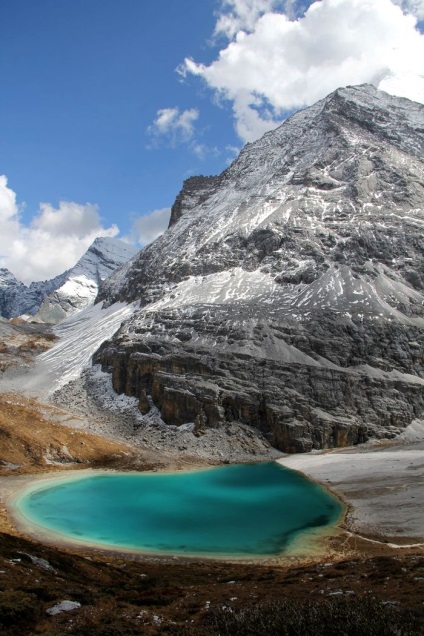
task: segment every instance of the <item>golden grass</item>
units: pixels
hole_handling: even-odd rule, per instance
[[[0,394],[0,475],[46,472],[54,467],[75,468],[80,464],[85,467],[95,464],[105,465],[111,460],[133,455],[133,450],[125,444],[54,422],[54,418],[59,412],[51,407],[44,407],[46,415],[42,413],[40,406],[36,401],[16,394]]]

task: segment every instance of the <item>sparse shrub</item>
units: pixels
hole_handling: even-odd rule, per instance
[[[104,608],[93,618],[87,617],[83,617],[76,618],[76,624],[70,629],[68,628],[67,633],[76,636],[139,636],[142,632],[140,629],[140,623],[133,619],[129,618],[116,608]]]
[[[40,613],[40,608],[38,600],[35,595],[22,592],[18,590],[7,590],[0,593],[0,625],[8,628],[16,625],[24,621],[27,624],[34,622]]]
[[[375,558],[374,561],[375,570],[369,574],[369,579],[375,580],[379,580],[384,579],[387,577],[403,576],[403,563],[397,559],[393,557],[380,556]]]
[[[57,600],[57,589],[54,587],[46,585],[34,585],[36,586],[27,587],[26,591],[34,595],[42,602],[51,602]]]
[[[416,636],[424,632],[410,614],[404,613],[395,608],[382,605],[379,601],[362,599],[354,600],[337,599],[305,604],[284,599],[276,602],[259,604],[253,607],[241,609],[221,609],[210,612],[205,618],[205,623],[211,627],[211,634],[222,636],[299,636],[305,635],[322,636]]]
[[[138,598],[138,604],[145,606],[154,606],[161,607],[169,605],[182,596],[182,591],[178,588],[158,588],[153,590],[141,593]]]

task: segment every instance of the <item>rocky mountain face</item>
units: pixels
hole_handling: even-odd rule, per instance
[[[62,321],[94,303],[100,283],[106,279],[124,263],[128,261],[137,251],[134,247],[118,239],[105,237],[96,239],[87,251],[68,273],[63,283],[51,293],[45,297],[35,317],[43,322],[56,324]]]
[[[97,238],[73,268],[49,281],[34,282],[27,286],[15,278],[13,274],[6,269],[0,269],[0,317],[11,318],[26,314],[34,317],[36,321],[56,324],[93,303],[97,295],[100,282],[106,278],[136,253],[135,248],[120,240],[107,238]]]
[[[25,314],[34,315],[38,310],[44,298],[54,290],[62,285],[66,278],[67,272],[47,281],[34,282],[27,286],[16,278],[8,269],[0,268],[0,316],[8,319]]]
[[[197,429],[219,427],[235,421],[258,427],[278,449],[291,452],[354,444],[376,437],[393,437],[424,413],[423,329],[424,325],[424,106],[364,86],[341,88],[313,106],[292,116],[281,126],[243,149],[236,161],[218,177],[194,177],[186,181],[174,204],[168,231],[101,285],[99,298],[107,302],[139,300],[141,308],[97,353],[94,360],[112,373],[114,390],[138,397],[142,413],[156,405],[165,423],[176,424],[195,422]]]

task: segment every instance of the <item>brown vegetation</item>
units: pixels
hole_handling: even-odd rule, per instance
[[[0,636],[129,636],[143,634],[150,636],[172,635],[179,636],[273,635],[284,636],[410,636],[424,634],[424,556],[390,550],[379,544],[369,544],[356,537],[339,536],[333,539],[333,552],[326,563],[266,565],[135,557],[57,549],[15,535],[5,515],[0,520],[0,529],[7,529],[7,533],[0,533]],[[170,460],[147,451],[138,452],[122,443],[97,436],[61,423],[67,421],[65,412],[14,394],[0,394],[0,476],[91,467],[136,468],[140,470],[171,465]],[[82,605],[77,609],[51,616],[45,611],[63,600],[76,601]],[[32,351],[31,341],[26,341],[20,350],[23,356]]]
[[[424,557],[415,556],[377,557],[286,568],[228,563],[191,561],[180,559],[124,559],[102,556],[76,555],[0,533],[0,636],[70,635],[81,636],[116,636],[173,634],[183,636],[253,635],[282,636],[336,636],[410,636],[424,634]],[[53,616],[46,615],[46,610],[64,600],[80,602],[80,608]]]
[[[125,444],[98,436],[55,422],[54,419],[58,417],[60,411],[44,406],[45,414],[40,409],[40,405],[34,400],[12,394],[0,394],[0,475],[4,475],[44,472],[53,468],[74,468],[96,465],[110,466],[134,456],[134,452]]]
[[[4,371],[9,367],[21,364],[25,365],[31,363],[35,356],[51,348],[57,338],[47,327],[43,326],[38,327],[29,325],[21,321],[13,319],[9,322],[3,323],[3,332],[0,336],[0,372]]]

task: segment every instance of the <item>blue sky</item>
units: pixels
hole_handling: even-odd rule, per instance
[[[389,91],[424,102],[424,43],[423,28],[424,0],[322,0],[317,2],[284,0],[50,0],[2,0],[2,33],[0,41],[0,176],[0,264],[26,282],[50,277],[73,265],[97,235],[123,236],[142,245],[164,229],[170,208],[185,178],[194,174],[218,174],[235,158],[238,148],[279,124],[289,112],[315,102],[339,86],[370,81]]]
[[[104,218],[118,223],[123,232],[129,231],[129,213],[141,214],[171,204],[185,176],[200,170],[209,173],[222,169],[225,158],[212,155],[200,161],[183,143],[177,150],[163,142],[153,149],[147,130],[158,109],[177,106],[182,110],[192,107],[193,96],[179,80],[174,68],[188,55],[204,56],[210,54],[205,44],[214,28],[213,2],[206,0],[163,1],[148,2],[133,0],[5,0],[2,4],[2,29],[0,66],[2,78],[0,152],[1,172],[8,175],[10,185],[27,205],[24,215],[28,220],[43,200],[57,205],[60,200],[97,203]],[[235,143],[231,122],[205,98],[195,94],[195,100],[204,102],[198,122],[200,140],[224,147],[228,139]],[[211,119],[215,123],[213,133],[208,123]]]

